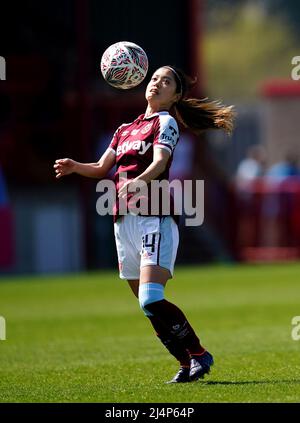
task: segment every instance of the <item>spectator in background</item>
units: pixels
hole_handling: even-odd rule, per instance
[[[249,147],[245,158],[241,161],[237,169],[236,176],[236,198],[238,214],[236,235],[237,237],[236,241],[239,250],[251,246],[255,245],[256,241],[257,212],[255,202],[255,189],[253,189],[257,179],[265,174],[266,162],[266,151],[264,147],[256,144]]]
[[[253,145],[247,149],[247,154],[246,158],[241,161],[237,169],[236,176],[238,180],[250,181],[258,177],[263,176],[265,172],[266,158],[266,152],[264,147],[260,145]]]
[[[290,153],[288,153],[283,161],[275,163],[267,170],[266,175],[266,176],[275,178],[280,179],[282,179],[293,176],[299,176],[300,174],[299,168],[298,165],[298,159],[297,155]]]
[[[267,181],[270,191],[265,197],[262,206],[262,213],[265,221],[264,230],[262,234],[263,239],[262,241],[265,246],[278,247],[282,246],[282,242],[288,243],[286,239],[288,229],[292,233],[288,226],[285,226],[290,220],[289,216],[291,216],[295,207],[296,196],[294,190],[290,190],[290,178],[300,176],[300,173],[298,165],[298,156],[294,152],[290,151],[285,154],[285,159],[270,166],[266,173]],[[296,228],[297,226],[297,217],[296,219]]]

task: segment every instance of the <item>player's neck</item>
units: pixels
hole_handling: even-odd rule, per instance
[[[168,111],[168,108],[164,106],[158,107],[150,106],[152,105],[148,104],[145,114],[145,117],[148,117],[156,113],[163,111]]]

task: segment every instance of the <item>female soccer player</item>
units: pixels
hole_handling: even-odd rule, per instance
[[[105,177],[112,167],[116,164],[115,183],[119,198],[116,202],[114,229],[119,263],[120,278],[127,280],[131,289],[139,301],[140,306],[152,324],[159,338],[168,350],[180,363],[179,371],[168,383],[190,382],[201,378],[210,371],[214,358],[202,345],[183,312],[177,306],[164,299],[164,289],[168,280],[172,278],[178,243],[178,230],[174,215],[145,215],[130,213],[130,196],[126,193],[134,192],[140,183],[150,184],[154,180],[168,180],[173,153],[179,138],[178,122],[182,127],[187,128],[197,134],[203,130],[221,128],[230,133],[233,125],[233,113],[232,106],[227,107],[217,102],[186,97],[187,93],[195,82],[180,70],[170,66],[163,66],[155,71],[147,87],[145,96],[147,101],[146,112],[131,123],[121,125],[115,133],[110,145],[97,163],[80,163],[68,158],[56,160],[54,166],[57,178],[73,173],[100,179]],[[120,215],[119,202],[127,198],[128,214]],[[126,171],[128,180],[124,183],[120,174]]]

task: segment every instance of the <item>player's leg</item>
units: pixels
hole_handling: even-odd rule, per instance
[[[161,327],[164,327],[164,334],[167,339],[176,339],[176,344],[173,340],[173,344],[178,352],[184,351],[185,355],[182,357],[185,361],[180,363],[180,369],[171,382],[185,382],[189,380],[195,380],[207,373],[208,373],[213,362],[212,356],[201,345],[199,339],[193,329],[183,312],[174,304],[168,301],[164,297],[164,289],[166,282],[162,281],[166,270],[157,266],[148,266],[142,268],[141,273],[139,293],[139,300],[142,308],[149,319],[156,319],[159,323]],[[154,280],[160,280],[160,283],[150,282]]]
[[[131,215],[125,215],[116,222],[114,224],[114,232],[118,258],[119,270],[119,277],[124,280],[128,280],[132,281],[132,289],[137,284],[133,281],[139,281],[140,269],[140,253],[139,249],[135,248],[133,243],[131,239],[132,225],[133,224]]]
[[[147,316],[149,319],[155,331],[158,338],[167,349],[179,362],[182,369],[188,369],[183,371],[181,370],[177,376],[176,381],[177,382],[189,381],[190,358],[188,353],[184,347],[178,341],[174,336],[170,335],[169,331],[161,321],[161,320],[154,316]],[[128,283],[134,295],[138,298],[139,288],[139,280],[128,280]]]
[[[148,234],[147,242],[144,242],[141,264],[139,295],[139,301],[142,308],[149,319],[156,319],[164,329],[164,333],[169,337],[177,340],[178,349],[185,352],[188,362],[191,366],[189,375],[192,380],[197,379],[209,371],[209,367],[213,362],[211,355],[202,347],[198,338],[183,312],[175,305],[164,299],[164,288],[167,282],[172,276],[177,248],[178,242],[178,228],[171,217],[160,221],[159,233],[155,237],[155,233]],[[203,366],[199,363],[203,361]]]
[[[166,275],[167,271],[159,266],[146,266],[141,269],[139,296],[141,303],[141,294],[142,296],[142,307],[147,313],[158,317],[178,340],[186,347],[190,354],[202,354],[204,350],[200,343],[198,338],[183,312],[174,304],[166,300],[164,294],[164,290],[167,280],[162,281],[164,275]]]
[[[128,215],[114,225],[115,234],[119,265],[120,279],[126,279],[134,295],[138,298],[139,288],[140,265],[141,259],[140,251],[141,247],[141,235],[137,227],[140,220],[130,215]],[[182,346],[178,343],[177,339],[171,336],[166,331],[164,325],[154,316],[148,318],[149,319],[158,337],[174,357],[179,361],[181,365],[189,365],[189,358],[188,354]],[[134,239],[136,242],[136,248],[135,245]]]
[[[139,284],[139,279],[135,279],[133,280],[127,280],[128,283],[134,295],[138,298]]]

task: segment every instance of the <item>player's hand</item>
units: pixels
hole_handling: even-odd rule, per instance
[[[144,182],[133,179],[134,180],[126,180],[122,186],[119,190],[118,195],[118,197],[124,199],[127,197],[127,193],[131,193],[136,192],[137,188],[141,189],[140,188],[140,185]]]
[[[63,176],[69,175],[75,171],[75,167],[76,163],[74,160],[67,158],[63,158],[65,159],[60,159],[56,160],[54,166],[53,166],[55,170],[56,176],[57,179]]]

